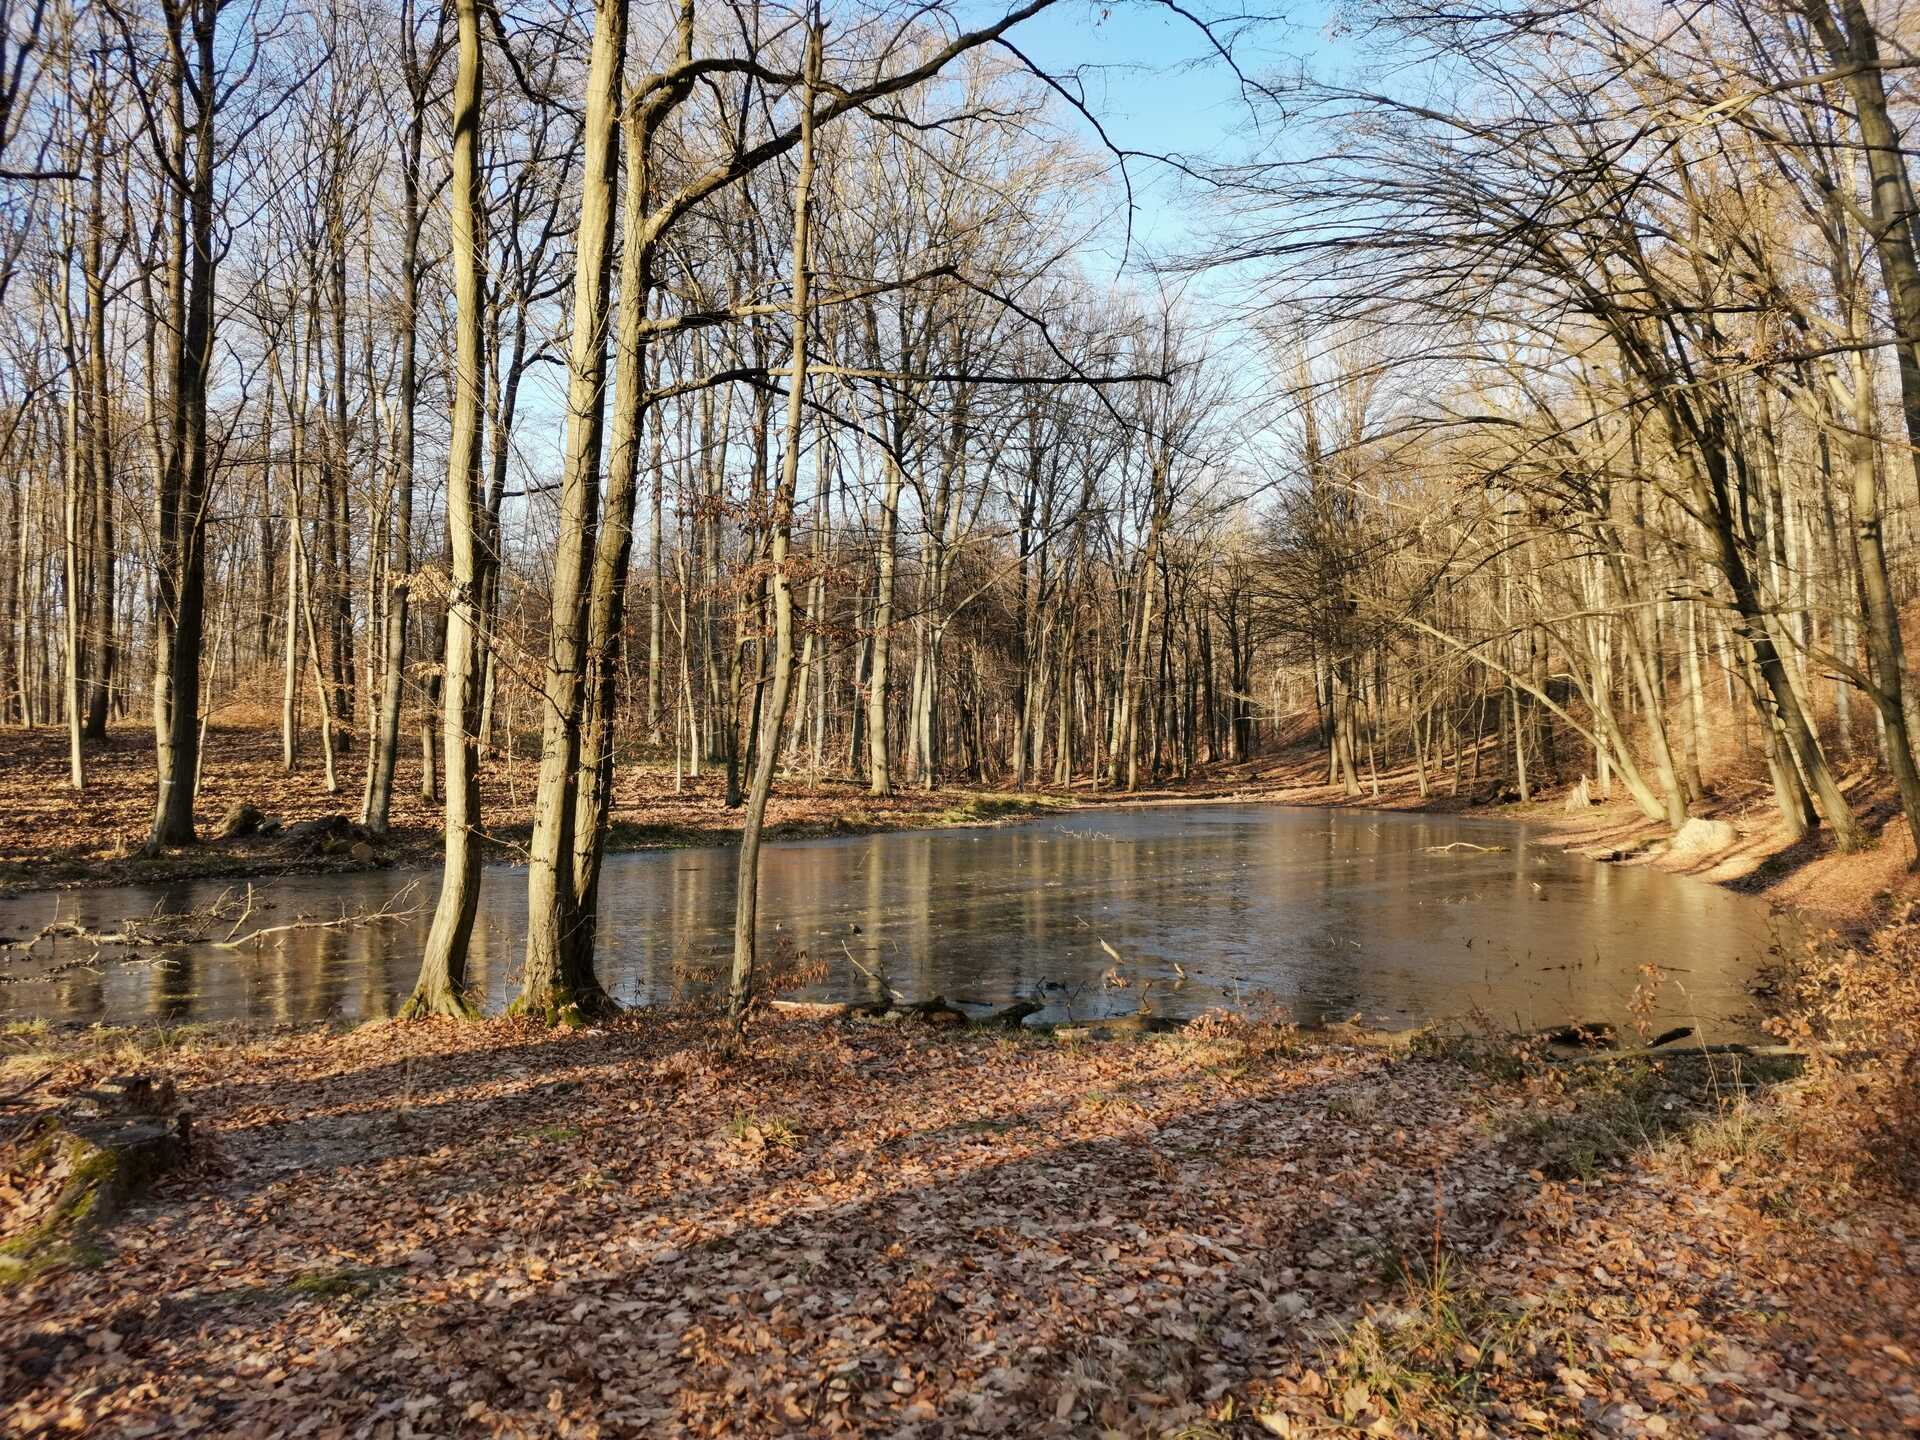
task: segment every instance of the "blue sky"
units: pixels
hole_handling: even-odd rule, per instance
[[[1198,158],[1232,152],[1251,136],[1250,115],[1233,74],[1193,24],[1150,0],[1063,0],[1017,28],[1009,37],[1032,62],[1054,76],[1079,78],[1087,106],[1115,144],[1125,149]],[[1153,253],[1204,242],[1208,219],[1205,200],[1171,168],[1142,157],[1128,162],[1135,204],[1131,250],[1124,259],[1136,276]],[[1304,0],[1235,51],[1247,72],[1260,76],[1306,64],[1317,76],[1349,71],[1358,61],[1353,49],[1328,34],[1339,0]],[[538,470],[558,472],[564,372],[550,367],[529,379],[528,421],[520,427],[519,444]],[[1081,254],[1090,277],[1122,285],[1122,220],[1116,211],[1111,226]],[[1228,282],[1224,272],[1210,272],[1190,281],[1186,295],[1199,301]],[[1000,0],[974,0],[960,12],[972,23],[1004,11]],[[1099,138],[1084,121],[1074,118],[1086,146],[1099,154]],[[1209,0],[1180,0],[1193,13],[1205,13]],[[1249,367],[1245,383],[1257,390],[1259,376]]]
[[[1196,157],[1233,151],[1250,134],[1250,116],[1234,76],[1195,26],[1170,10],[1143,0],[1107,5],[1067,0],[1022,25],[1011,38],[1034,63],[1055,75],[1077,74],[1082,80],[1088,107],[1120,148]],[[1351,69],[1357,59],[1347,45],[1327,33],[1335,5],[1329,0],[1314,0],[1290,9],[1285,20],[1268,25],[1236,51],[1245,70],[1259,76],[1305,64],[1319,76]],[[1196,207],[1191,191],[1170,168],[1147,159],[1129,162],[1136,206],[1135,239],[1149,246],[1176,245],[1191,233]],[[1098,137],[1089,131],[1086,142],[1098,147]]]

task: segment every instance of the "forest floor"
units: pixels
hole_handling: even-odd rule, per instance
[[[769,835],[778,839],[1009,822],[1067,807],[1222,800],[1483,814],[1524,821],[1556,843],[1743,889],[1827,923],[1855,931],[1901,916],[1920,900],[1920,881],[1890,787],[1861,768],[1844,780],[1877,843],[1861,853],[1836,854],[1821,835],[1789,844],[1760,776],[1717,772],[1714,799],[1697,813],[1736,824],[1739,841],[1711,854],[1662,854],[1663,831],[1619,797],[1574,815],[1564,812],[1564,787],[1548,787],[1532,803],[1494,799],[1492,780],[1453,792],[1443,776],[1423,796],[1410,766],[1385,771],[1355,799],[1326,783],[1324,753],[1305,741],[1242,765],[1215,765],[1135,792],[1034,786],[1022,792],[956,783],[930,791],[906,786],[877,799],[859,781],[781,776],[769,807]],[[153,743],[147,727],[124,724],[88,747],[89,786],[77,796],[67,785],[66,736],[57,728],[0,731],[0,892],[439,863],[440,805],[420,798],[418,748],[410,746],[400,761],[388,837],[357,849],[352,835],[299,843],[274,834],[216,840],[227,809],[245,802],[286,825],[333,815],[358,818],[365,756],[358,744],[341,747],[338,791],[327,792],[313,739],[292,775],[280,768],[278,731],[261,714],[238,710],[217,715],[209,728],[198,820],[205,844],[152,857],[138,854],[151,819]],[[669,764],[623,763],[617,774],[611,849],[735,844],[742,812],[725,804],[723,779],[712,771],[676,781]],[[483,771],[483,804],[491,859],[522,858],[530,834],[537,759],[496,757]]]
[[[361,870],[386,865],[438,866],[442,842],[440,804],[421,798],[419,749],[412,745],[399,762],[388,835],[372,845],[346,834],[306,843],[273,834],[217,839],[229,807],[248,803],[285,827],[329,816],[359,818],[365,773],[365,753],[357,744],[337,757],[338,790],[329,793],[312,739],[293,773],[282,770],[278,730],[245,716],[210,724],[196,818],[202,844],[149,857],[138,854],[152,820],[154,740],[148,728],[125,724],[87,747],[88,784],[78,795],[69,786],[65,731],[53,728],[0,730],[0,891],[145,883],[181,879]],[[864,784],[827,779],[816,785],[782,776],[768,808],[768,832],[775,839],[986,823],[1038,813],[1069,802],[1065,797],[973,787],[901,788],[891,797],[871,797]],[[735,844],[743,821],[740,809],[726,807],[723,776],[712,771],[675,781],[670,760],[666,769],[650,763],[624,764],[617,771],[611,849]],[[538,758],[501,756],[483,766],[483,807],[490,860],[522,859],[531,833]]]
[[[9,1435],[1124,1436],[1424,1435],[1881,1436],[1920,1430],[1920,1230],[1867,1189],[1836,1203],[1817,1168],[1789,1162],[1794,1081],[1758,1089],[1753,1071],[1519,1065],[1500,1049],[1462,1041],[1413,1054],[1342,1045],[1250,1020],[1215,1016],[1178,1035],[1091,1044],[877,1021],[761,1018],[742,1058],[723,1055],[712,1016],[651,1014],[567,1034],[511,1022],[375,1024],[353,1032],[11,1032],[0,1087],[50,1071],[35,1094],[55,1100],[126,1067],[164,1068],[194,1111],[195,1157],[119,1220],[0,1294],[0,1430]],[[31,1176],[0,1176],[17,1206]]]
[[[712,1015],[649,1013],[577,1033],[549,1033],[507,1020],[277,1031],[14,1028],[0,1036],[0,1240],[28,1229],[72,1176],[29,1163],[18,1116],[131,1069],[170,1075],[194,1113],[194,1161],[108,1227],[78,1231],[0,1293],[0,1434],[36,1434],[1121,1436],[1520,1435],[1893,1435],[1920,1433],[1920,1223],[1883,1181],[1854,1175],[1913,1114],[1867,1107],[1843,1126],[1840,1162],[1809,1140],[1836,1076],[1762,1079],[1749,1058],[1559,1067],[1471,1034],[1390,1053],[1232,1016],[1125,1043],[763,1015],[742,1057],[724,1055]],[[1649,854],[1650,827],[1617,802],[1567,816],[1558,800],[1471,806],[1400,771],[1357,803],[1518,817],[1560,841],[1742,887],[1847,927],[1920,937],[1889,797],[1850,781],[1881,842],[1861,855],[1785,846],[1755,782],[1721,776],[1712,812],[1737,824],[1739,843],[1708,857]],[[364,867],[350,852],[289,854],[273,840],[212,844],[152,863],[127,858],[145,824],[150,740],[129,729],[94,751],[89,793],[70,795],[57,732],[0,736],[0,856],[15,884],[99,883],[180,874]],[[790,835],[995,821],[1045,806],[1231,799],[1341,805],[1319,757],[1303,749],[1137,796],[916,790],[876,803],[857,786],[781,787],[772,818]],[[330,797],[310,769],[284,776],[271,730],[214,726],[201,820],[243,799],[289,822],[356,808],[357,767]],[[676,795],[670,778],[628,769],[616,811],[620,845],[726,843],[738,829],[710,777]],[[371,863],[432,861],[438,820],[403,764],[398,840]],[[523,834],[533,766],[523,757],[488,781],[505,859]]]

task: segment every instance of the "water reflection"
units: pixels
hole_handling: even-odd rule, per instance
[[[1304,1020],[1352,1015],[1391,1025],[1479,1009],[1518,1027],[1623,1016],[1643,963],[1664,967],[1660,1018],[1718,1035],[1750,1033],[1745,984],[1774,943],[1767,912],[1755,902],[1702,884],[1638,869],[1599,866],[1528,845],[1522,828],[1454,818],[1239,806],[1182,806],[1077,814],[1018,826],[780,844],[766,849],[761,921],[769,949],[786,940],[830,971],[808,996],[869,999],[885,990],[994,1005],[1044,987],[1052,1019],[1152,1009],[1177,1015],[1269,995]],[[68,941],[6,966],[0,1017],[127,1021],[243,1018],[263,1023],[387,1017],[409,988],[427,928],[432,879],[385,873],[260,882],[248,927],[418,902],[417,911],[376,925],[284,931],[238,951],[179,944],[86,962],[93,947]],[[726,849],[610,856],[602,892],[602,977],[618,999],[639,1005],[683,1001],[714,985],[730,942],[734,854]],[[59,915],[101,929],[129,917],[208,906],[228,887],[192,884],[24,897],[0,905],[0,933],[20,937]],[[495,1007],[516,987],[525,927],[524,871],[489,870],[474,935],[473,980]],[[1455,843],[1509,848],[1438,850]]]

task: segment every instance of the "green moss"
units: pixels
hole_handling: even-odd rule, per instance
[[[105,1264],[108,1258],[107,1252],[90,1240],[83,1238],[36,1238],[30,1247],[18,1248],[31,1237],[18,1237],[0,1245],[0,1289],[23,1285],[54,1269],[69,1267],[95,1269]]]
[[[1036,793],[1009,792],[970,795],[936,816],[938,823],[952,825],[975,824],[1039,813],[1073,806],[1071,799]]]
[[[0,1243],[0,1284],[21,1283],[61,1264],[97,1265],[105,1255],[89,1238],[89,1232],[116,1213],[136,1179],[117,1152],[56,1130],[33,1143],[22,1156],[22,1168],[32,1170],[68,1161],[72,1169],[46,1216],[28,1230]]]
[[[620,1014],[621,1006],[597,986],[570,986],[563,982],[553,985],[537,996],[519,995],[508,1007],[507,1016],[535,1018],[552,1028],[569,1030],[584,1028],[599,1021],[611,1019]]]
[[[471,1021],[482,1019],[482,1011],[472,998],[446,987],[417,988],[396,1014],[395,1018],[402,1021],[411,1021],[442,1017]]]
[[[385,1278],[386,1272],[380,1270],[341,1267],[337,1268],[320,1268],[299,1273],[286,1287],[296,1294],[318,1299],[358,1299],[368,1294]]]

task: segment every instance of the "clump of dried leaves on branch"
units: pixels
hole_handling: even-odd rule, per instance
[[[1220,1019],[1140,1043],[1069,1045],[853,1021],[763,1020],[744,1059],[722,1059],[711,1018],[649,1015],[567,1035],[502,1022],[260,1036],[174,1052],[167,1066],[196,1111],[200,1161],[105,1233],[98,1262],[57,1268],[0,1298],[0,1431],[10,1434],[1134,1436],[1896,1433],[1920,1416],[1913,1365],[1916,1235],[1864,1202],[1844,1219],[1800,1210],[1774,1148],[1709,1111],[1654,1150],[1592,1155],[1586,1178],[1553,1179],[1538,1166],[1538,1132],[1572,1104],[1564,1086],[1486,1075],[1449,1060],[1308,1042],[1281,1028]],[[55,1090],[118,1057],[66,1061]]]

